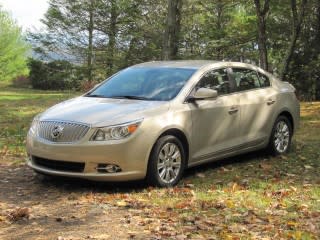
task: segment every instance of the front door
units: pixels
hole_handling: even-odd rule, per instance
[[[197,84],[194,90],[195,91],[200,88],[210,88],[218,91],[218,95],[217,99],[209,100],[199,100],[193,103],[189,103],[192,117],[192,135],[190,165],[212,159],[216,155],[222,154],[237,145],[240,115],[239,102],[237,95],[232,93],[233,89],[227,69],[215,69],[204,74]]]

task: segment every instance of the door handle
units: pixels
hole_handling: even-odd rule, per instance
[[[232,107],[231,107],[228,112],[230,113],[228,114],[233,114],[238,112],[239,111],[238,107],[234,107],[236,106]]]
[[[275,103],[276,101],[274,99],[270,99],[268,100],[267,101],[267,105],[271,105]]]

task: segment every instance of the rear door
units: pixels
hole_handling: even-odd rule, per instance
[[[220,69],[210,70],[203,75],[195,87],[193,91],[195,91],[200,88],[207,88],[217,90],[219,95],[217,99],[211,100],[199,100],[193,103],[188,103],[191,111],[192,119],[192,134],[191,153],[193,153],[190,159],[190,164],[208,160],[216,154],[220,154],[236,145],[238,138],[238,134],[240,117],[239,100],[236,94],[233,94],[233,85],[230,80],[227,68],[222,68]]]
[[[240,124],[239,133],[243,143],[259,144],[266,140],[271,130],[269,128],[273,114],[276,100],[276,91],[271,87],[270,82],[267,76],[252,69],[232,67],[232,76],[236,84],[236,90],[238,94],[241,114],[240,115]]]

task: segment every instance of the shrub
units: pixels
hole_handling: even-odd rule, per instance
[[[46,63],[35,59],[30,59],[28,64],[30,71],[29,77],[33,88],[37,89],[48,90],[57,90],[74,89],[78,89],[80,86],[80,81],[81,77],[80,75],[81,71],[79,71],[80,68],[75,66],[69,62],[64,60],[58,60]]]
[[[87,81],[82,81],[80,87],[80,91],[85,92],[89,91],[91,89],[97,84],[99,83],[96,81],[89,81],[85,80]]]
[[[14,87],[25,88],[30,87],[30,79],[26,76],[18,76],[17,78],[13,79],[12,84]]]

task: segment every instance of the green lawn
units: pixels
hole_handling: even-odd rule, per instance
[[[25,138],[29,127],[34,116],[43,111],[50,106],[76,95],[74,92],[39,91],[38,90],[20,89],[5,87],[0,85],[0,130],[1,128],[0,137],[0,163],[4,158],[19,162],[23,161],[25,157]]]
[[[316,239],[320,234],[320,132],[320,103],[302,103],[301,110],[301,127],[294,137],[292,150],[287,156],[271,157],[260,152],[240,156],[188,170],[185,177],[179,186],[172,189],[137,188],[86,195],[82,197],[93,203],[106,204],[128,209],[128,212],[137,213],[140,217],[141,224],[156,235],[171,238],[172,226],[177,235],[197,238],[228,239]],[[78,94],[67,92],[49,92],[8,88],[1,87],[0,92],[0,163],[15,164],[23,163],[25,156],[25,137],[33,116],[54,104]],[[156,219],[160,219],[161,223],[156,225]]]

